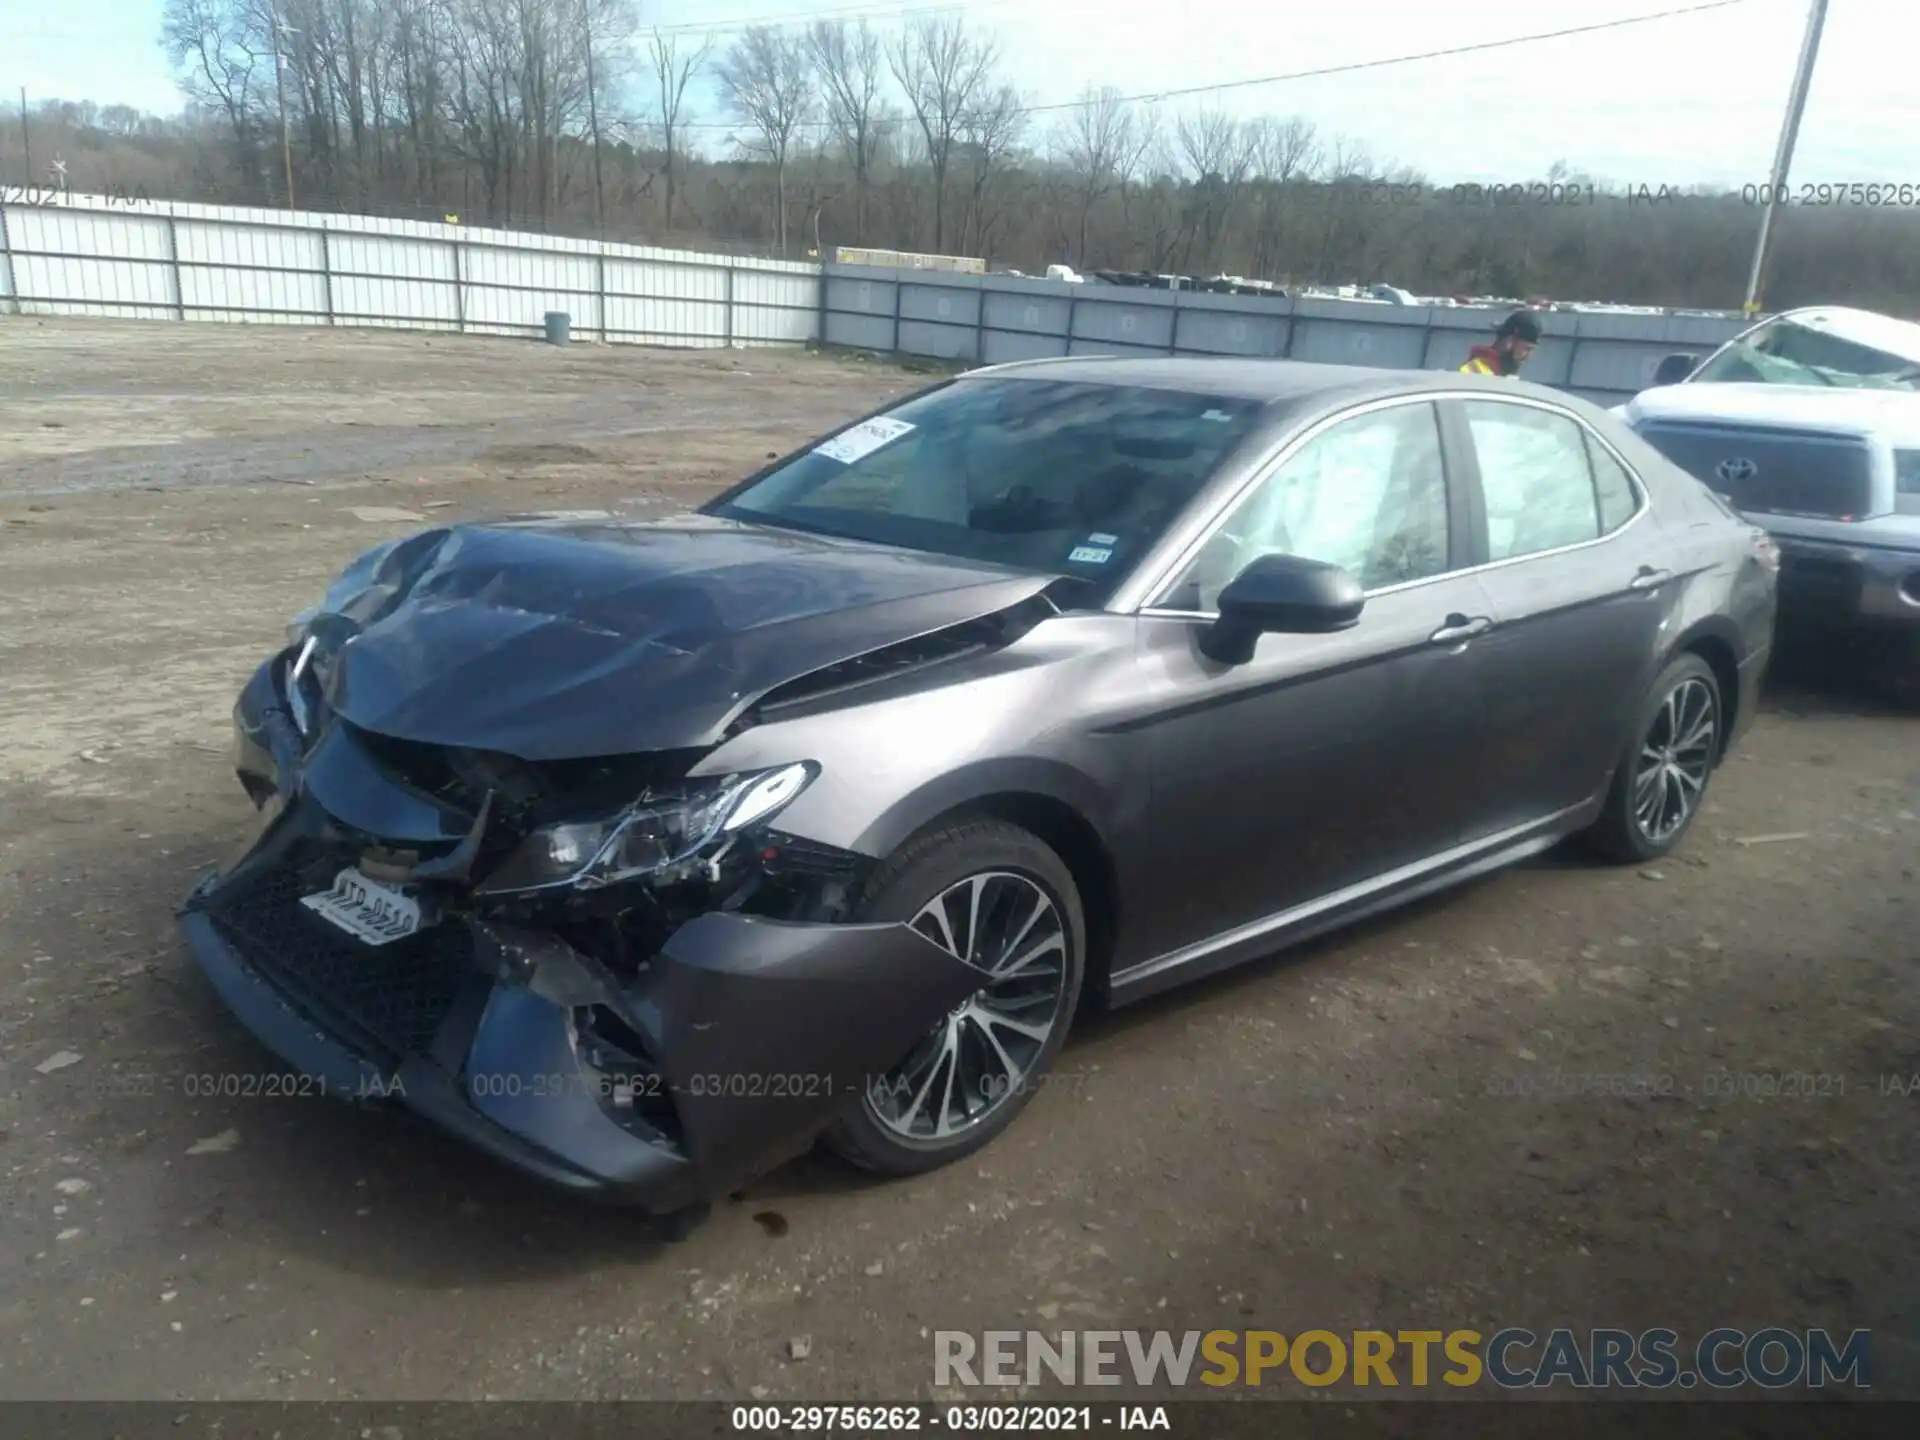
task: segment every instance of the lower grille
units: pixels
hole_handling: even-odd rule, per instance
[[[304,1010],[369,1059],[396,1060],[406,1054],[425,1053],[467,979],[474,974],[472,935],[462,923],[444,922],[386,946],[368,947],[321,919],[299,903],[301,896],[327,887],[337,866],[293,864],[276,868],[209,900],[208,915],[225,939]]]
[[[583,1066],[593,1078],[601,1106],[617,1123],[680,1146],[684,1138],[671,1094],[671,1088],[643,1038],[628,1023],[604,1005],[578,1007],[572,1012]]]

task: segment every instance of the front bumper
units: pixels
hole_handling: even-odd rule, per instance
[[[303,753],[289,717],[274,714],[279,680],[270,665],[248,687],[236,712],[237,762],[249,790],[268,799],[262,831],[238,862],[200,886],[181,907],[182,926],[196,960],[234,1013],[278,1056],[344,1100],[397,1102],[503,1162],[551,1184],[667,1212],[725,1192],[802,1149],[946,1012],[979,987],[980,973],[902,924],[788,923],[737,913],[704,913],[675,928],[657,953],[624,979],[550,930],[502,922],[447,899],[438,922],[395,944],[368,947],[298,903],[362,850],[396,837],[370,834],[342,817],[389,820],[416,838],[444,818],[397,784],[386,794],[377,766],[332,738]],[[643,1054],[646,1072],[623,1090],[609,1087],[596,1039],[609,1015],[627,1050]]]
[[[1774,532],[1782,560],[1779,588],[1781,613],[1788,620],[1853,625],[1920,627],[1920,551],[1801,538]]]

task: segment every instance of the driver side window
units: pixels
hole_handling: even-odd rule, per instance
[[[1447,496],[1437,412],[1430,402],[1390,406],[1337,424],[1315,437],[1256,485],[1217,526],[1199,554],[1157,603],[1162,607],[1213,613],[1220,591],[1251,562],[1269,554],[1289,554],[1340,565],[1370,591],[1443,573],[1449,566]]]

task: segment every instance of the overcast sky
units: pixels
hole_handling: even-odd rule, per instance
[[[1375,159],[1417,166],[1439,181],[1538,178],[1557,160],[1620,184],[1746,184],[1766,180],[1809,0],[1745,0],[1726,8],[1617,30],[1350,74],[1234,89],[1207,101],[1240,113],[1296,114],[1367,149]],[[887,25],[907,13],[960,12],[1000,37],[1007,77],[1035,104],[1072,100],[1088,82],[1143,94],[1364,61],[1677,8],[1688,0],[1472,0],[1471,4],[1402,0],[963,0],[640,0],[648,24],[713,27],[719,45],[740,22],[864,13]],[[1920,28],[1920,0],[1833,0],[1792,176],[1796,181],[1920,183],[1920,91],[1914,84],[1913,37]],[[157,42],[161,0],[0,0],[0,96],[10,111],[23,84],[32,98],[86,98],[170,112],[181,102]],[[703,120],[723,120],[709,95]]]

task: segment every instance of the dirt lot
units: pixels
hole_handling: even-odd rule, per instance
[[[1550,1328],[1871,1327],[1876,1388],[1920,1398],[1920,1093],[1904,1094],[1920,1066],[1920,728],[1813,671],[1780,685],[1680,856],[1652,871],[1607,871],[1557,856],[1341,937],[1086,1027],[1021,1123],[974,1162],[909,1183],[869,1184],[824,1158],[785,1168],[678,1243],[638,1216],[559,1201],[397,1117],[310,1101],[192,1096],[190,1079],[277,1069],[223,1010],[176,943],[170,906],[243,836],[251,813],[224,759],[231,695],[292,615],[352,553],[412,522],[357,518],[354,507],[396,507],[437,521],[528,507],[650,510],[699,496],[773,450],[919,379],[872,363],[772,353],[696,354],[374,334],[0,320],[0,1397],[907,1397],[930,1393],[933,1328]],[[1780,1074],[1814,1077],[1811,1096],[1728,1094]],[[1594,1075],[1669,1095],[1592,1094]]]

